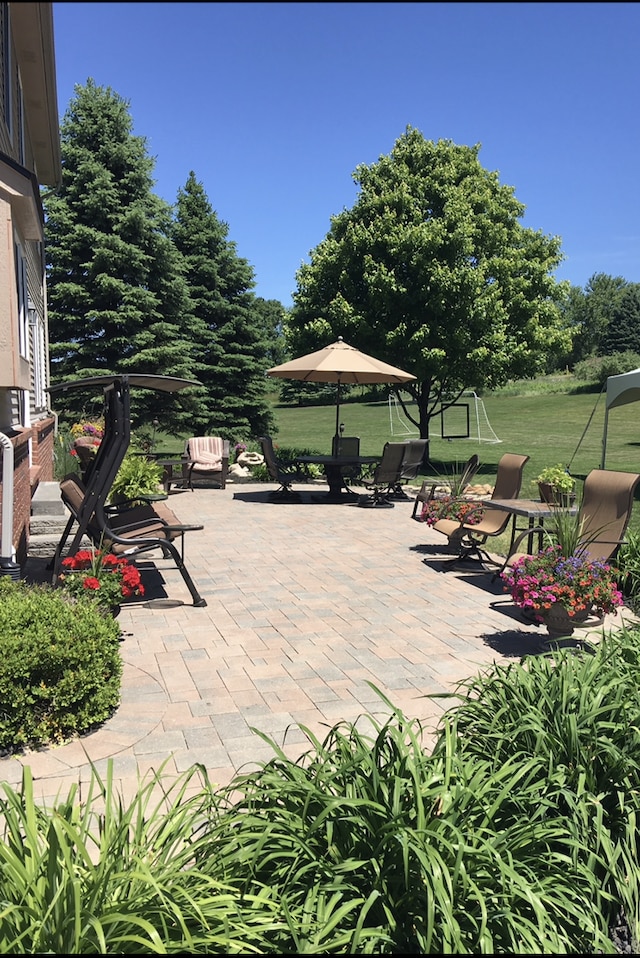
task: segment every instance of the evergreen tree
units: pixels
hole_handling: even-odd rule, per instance
[[[627,352],[640,353],[640,284],[628,283],[616,299],[612,306],[610,321],[601,341],[600,351],[603,356]]]
[[[629,285],[623,277],[616,277],[601,273],[594,273],[588,281],[584,289],[574,286],[570,286],[567,297],[560,307],[564,323],[573,340],[571,352],[566,356],[558,352],[550,360],[548,370],[561,367],[567,364],[572,366],[591,357],[619,350],[612,348],[613,344],[624,340],[623,336],[618,336],[612,324],[622,296]]]
[[[203,187],[192,171],[178,195],[172,235],[176,247],[183,256],[187,281],[194,314],[192,328],[197,377],[204,387],[196,392],[200,404],[193,421],[193,430],[237,440],[258,436],[272,428],[272,415],[266,400],[267,381],[264,375],[276,348],[277,328],[283,321],[283,307],[276,301],[264,301],[255,297],[253,271],[248,261],[237,254],[236,244],[228,239],[228,225],[220,221],[210,204]]]
[[[90,78],[84,87],[78,85],[61,125],[62,186],[45,194],[49,310],[52,376],[53,383],[112,373],[148,373],[195,379],[191,340],[184,334],[190,323],[191,309],[180,257],[168,235],[171,228],[171,207],[152,193],[154,160],[147,155],[145,138],[133,135],[128,103],[110,88],[98,87]],[[179,428],[189,421],[189,402],[184,396],[135,389],[131,398],[133,429],[158,418],[162,428]],[[59,408],[80,415],[87,397],[72,391],[60,395]]]

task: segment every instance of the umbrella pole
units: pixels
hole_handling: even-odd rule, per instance
[[[339,427],[340,405],[340,390],[341,386],[340,379],[338,379],[337,387],[336,408],[336,419],[335,438],[339,437]]]

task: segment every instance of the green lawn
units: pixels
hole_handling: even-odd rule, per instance
[[[561,463],[570,467],[571,474],[581,481],[591,469],[601,467],[605,406],[604,396],[597,393],[541,393],[535,394],[508,395],[504,393],[487,394],[482,398],[489,423],[501,443],[478,442],[474,439],[443,440],[440,436],[439,420],[434,420],[430,446],[430,468],[427,474],[446,474],[476,451],[479,455],[481,464],[476,482],[494,482],[498,460],[506,452],[520,453],[531,457],[525,467],[522,496],[538,496],[532,480],[545,466]],[[329,452],[335,427],[335,406],[286,407],[275,403],[277,431],[274,436],[276,443],[283,447],[305,448],[322,453]],[[388,402],[348,402],[341,406],[340,421],[345,424],[345,435],[360,436],[362,455],[374,455],[380,453],[385,442],[412,437],[402,433],[396,419],[392,433]],[[608,427],[606,468],[627,471],[640,471],[640,429],[637,405],[630,404],[610,411]],[[631,527],[640,530],[640,503],[636,502]],[[473,429],[475,413],[472,403],[470,414]],[[542,380],[538,388],[545,388]]]

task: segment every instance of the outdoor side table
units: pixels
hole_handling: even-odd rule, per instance
[[[538,552],[542,547],[544,521],[555,516],[560,510],[573,515],[577,514],[578,509],[575,504],[569,508],[554,506],[542,501],[516,498],[517,499],[489,499],[484,504],[484,508],[495,508],[512,514],[513,518],[511,539],[505,565],[512,553],[517,533],[529,531],[527,539],[527,553],[533,553],[534,536],[538,537]],[[518,526],[518,517],[527,518],[527,526]]]

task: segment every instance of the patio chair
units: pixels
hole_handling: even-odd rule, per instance
[[[184,564],[184,534],[189,531],[203,530],[204,526],[180,524],[169,510],[162,516],[149,504],[130,506],[124,504],[113,507],[99,507],[87,517],[86,490],[80,478],[75,473],[64,477],[60,484],[61,497],[70,514],[68,522],[56,550],[53,565],[53,582],[58,579],[64,548],[74,524],[80,526],[95,548],[105,549],[117,555],[125,555],[129,558],[154,550],[161,550],[164,557],[173,559],[192,597],[194,606],[203,608],[207,603],[199,594]],[[173,541],[178,539],[182,545],[179,552]]]
[[[439,519],[431,528],[447,536],[451,544],[457,545],[460,550],[456,557],[443,563],[444,570],[450,569],[462,562],[476,561],[483,565],[487,563],[496,566],[494,562],[483,547],[489,538],[503,534],[513,517],[510,513],[491,508],[491,499],[514,499],[518,497],[521,489],[523,469],[530,456],[505,453],[498,463],[495,486],[491,498],[483,503],[484,514],[480,523],[474,524],[460,523],[453,519]]]
[[[283,460],[276,455],[271,436],[262,436],[259,440],[261,445],[264,462],[271,479],[279,484],[279,488],[269,494],[271,498],[284,499],[299,498],[299,494],[292,489],[292,483],[304,480],[295,460]]]
[[[405,452],[403,460],[401,475],[395,485],[390,498],[395,501],[411,501],[411,498],[403,487],[415,479],[418,475],[423,463],[426,448],[429,440],[423,439],[413,439],[405,442]]]
[[[623,542],[632,512],[636,487],[640,481],[640,474],[608,470],[594,469],[586,476],[576,520],[580,539],[578,552],[592,561],[598,560],[608,562],[613,560]],[[529,554],[518,551],[519,544],[533,532],[549,531],[540,526],[531,530],[525,530],[515,540],[503,565],[495,574],[494,579],[503,571],[511,567],[519,559]]]
[[[211,480],[217,484],[221,489],[225,489],[229,465],[229,441],[217,436],[203,436],[186,439],[184,455],[186,461],[183,466],[183,476],[184,484],[193,491],[193,480],[198,478]]]
[[[334,436],[332,442],[332,455],[337,458],[360,455],[360,438],[349,436]],[[349,490],[349,483],[356,482],[361,479],[363,473],[363,469],[361,465],[355,464],[341,467],[341,474],[344,481],[343,483],[346,489]]]
[[[424,504],[434,498],[436,487],[447,489],[449,495],[459,495],[463,497],[466,489],[471,483],[479,468],[480,463],[478,454],[473,454],[461,469],[460,474],[452,479],[444,479],[440,481],[433,479],[425,479],[415,499],[411,518],[417,521],[423,521],[417,511],[421,511]]]
[[[371,508],[375,507],[394,508],[394,503],[390,500],[402,473],[404,458],[406,450],[406,442],[388,442],[384,445],[381,459],[374,469],[371,480],[364,480],[362,484],[368,489],[372,490],[370,495],[359,496],[358,506]]]

